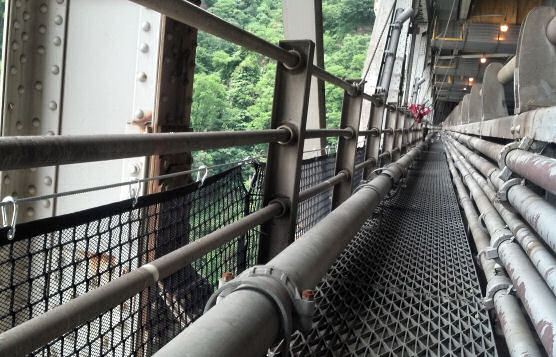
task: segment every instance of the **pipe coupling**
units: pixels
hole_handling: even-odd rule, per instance
[[[506,159],[507,155],[510,151],[518,149],[525,150],[529,150],[534,140],[528,137],[523,137],[520,142],[513,142],[508,144],[503,147],[498,156],[498,165],[501,171],[498,177],[504,181],[508,180],[512,173],[512,171],[507,167],[506,163]]]
[[[513,286],[509,278],[505,276],[498,275],[489,280],[486,288],[485,295],[483,299],[483,303],[484,307],[488,310],[494,308],[494,297],[497,292],[501,290],[506,290],[506,294],[512,293]]]
[[[291,335],[294,330],[309,331],[312,325],[312,319],[315,308],[315,300],[304,298],[294,281],[290,278],[286,272],[274,267],[258,265],[250,268],[241,273],[237,278],[226,283],[212,294],[207,303],[204,310],[205,313],[213,307],[216,303],[230,294],[240,290],[248,290],[255,291],[262,294],[272,302],[281,316],[281,334],[276,341],[277,344],[283,337],[282,351],[281,355],[286,356],[289,348]]]
[[[479,260],[483,253],[486,259],[499,259],[499,253],[498,251],[501,244],[506,241],[513,241],[514,237],[512,233],[506,228],[498,230],[491,235],[491,243],[490,247],[485,248],[479,252]]]
[[[498,200],[505,202],[508,200],[508,192],[510,188],[516,185],[524,184],[524,180],[523,180],[519,178],[515,178],[506,181],[500,186],[498,191],[496,195]]]

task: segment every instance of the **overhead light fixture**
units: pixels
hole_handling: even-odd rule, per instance
[[[474,82],[474,77],[469,77],[469,82],[472,82],[470,83]]]
[[[467,89],[467,87],[464,87],[463,90],[466,91]]]
[[[481,56],[483,57],[480,57],[480,63],[484,64],[485,63],[487,62],[487,58],[485,56]]]
[[[501,24],[500,27],[500,31],[503,32],[507,32],[509,30],[509,26],[506,24]]]

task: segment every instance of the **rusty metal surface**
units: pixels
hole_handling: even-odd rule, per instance
[[[316,292],[317,311],[311,332],[304,334],[295,334],[290,349],[295,356],[412,356],[416,355],[439,356],[496,356],[492,331],[487,314],[480,304],[481,293],[471,254],[447,167],[439,144],[435,144],[408,174],[407,186],[395,197],[385,202],[375,218],[368,220],[356,237],[331,268]]]

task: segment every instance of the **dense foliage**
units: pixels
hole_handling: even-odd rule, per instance
[[[272,106],[276,62],[199,31],[192,111],[192,125],[195,131],[267,129],[269,125]],[[360,78],[374,18],[372,1],[348,0],[322,0],[323,15],[325,66],[328,71],[343,78]],[[239,26],[272,43],[278,43],[283,37],[281,0],[205,0],[202,5],[209,11],[222,18]],[[220,164],[241,160],[248,156],[255,156],[264,152],[264,146],[203,151],[194,153],[195,166]],[[343,90],[326,84],[326,112],[327,126],[331,128],[339,126]]]

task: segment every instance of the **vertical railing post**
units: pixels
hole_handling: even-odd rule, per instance
[[[352,130],[352,136],[348,138],[346,137],[339,137],[336,159],[335,174],[345,171],[347,175],[347,179],[334,186],[332,198],[332,209],[336,208],[344,201],[351,196],[355,162],[358,139],[358,132],[362,103],[362,98],[361,91],[354,85],[360,81],[353,81],[354,89],[353,93],[344,92],[342,107],[341,121],[340,125],[342,129],[348,128]]]
[[[388,152],[391,154],[394,147],[395,136],[396,132],[395,133],[397,119],[399,114],[397,108],[393,106],[389,105],[387,106],[386,121],[384,127],[384,142],[382,152],[384,153]],[[393,160],[391,155],[385,160],[381,160],[380,166],[383,166],[383,163],[390,162]]]
[[[296,221],[302,158],[308,107],[314,49],[314,43],[308,40],[300,41],[280,41],[280,47],[299,54],[300,62],[295,68],[288,68],[281,63],[277,63],[274,98],[271,120],[271,128],[283,127],[291,131],[292,137],[288,142],[269,144],[265,178],[263,204],[265,205],[274,200],[280,200],[284,205],[284,212],[262,226],[262,233],[259,248],[259,263],[265,263],[289,245],[294,239]]]
[[[403,133],[404,125],[406,117],[405,109],[401,108],[397,108],[397,117],[395,127],[394,145],[394,149],[399,149],[392,153],[392,162],[397,161],[400,157],[402,153]]]
[[[364,179],[369,179],[373,170],[375,169],[378,162],[378,158],[380,147],[382,131],[381,129],[384,115],[384,111],[385,107],[383,104],[378,105],[374,103],[371,104],[370,118],[369,118],[367,130],[371,130],[375,134],[372,134],[366,138],[366,144],[365,161],[374,158],[375,160],[375,165],[370,165],[365,168],[364,175]]]

